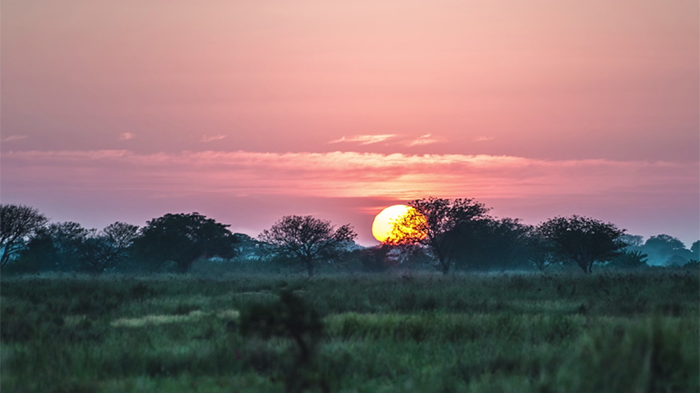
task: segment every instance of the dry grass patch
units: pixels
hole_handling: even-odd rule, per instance
[[[209,313],[198,310],[193,311],[186,315],[148,315],[137,318],[119,318],[111,322],[109,326],[116,327],[141,327],[149,325],[157,325],[188,322],[195,322],[206,316],[213,315],[221,319],[236,319],[240,316],[239,310],[229,309]]]

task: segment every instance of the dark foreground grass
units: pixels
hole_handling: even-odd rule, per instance
[[[697,272],[664,272],[637,274],[558,275],[522,274],[440,276],[436,275],[342,275],[313,278],[250,275],[216,280],[184,276],[124,277],[3,278],[1,290],[1,375],[3,392],[114,392],[165,391],[232,392],[285,391],[284,379],[293,368],[295,345],[288,340],[240,335],[240,312],[278,299],[279,291],[290,290],[323,316],[325,332],[312,369],[316,379],[325,383],[308,386],[310,391],[389,392],[697,392],[699,387],[699,289]]]

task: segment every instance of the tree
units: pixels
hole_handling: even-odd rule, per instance
[[[625,234],[620,237],[620,240],[626,244],[626,248],[632,248],[636,249],[640,247],[644,244],[643,236],[637,235]]]
[[[240,233],[234,233],[233,235],[235,242],[235,252],[237,257],[240,258],[250,260],[259,260],[263,258],[264,251],[262,246],[259,241],[252,237],[246,234]]]
[[[520,220],[511,218],[495,219],[486,218],[472,221],[456,228],[456,265],[469,269],[486,270],[497,269],[503,271],[509,269],[516,269],[529,267],[528,253],[529,249],[528,240],[533,228],[520,222]]]
[[[28,242],[31,237],[47,223],[48,219],[36,209],[32,207],[23,205],[2,204],[0,207],[0,250],[2,254],[0,257],[0,267],[4,267],[9,261],[21,251],[23,246]]]
[[[55,267],[60,270],[72,270],[79,269],[80,255],[80,250],[81,246],[89,237],[94,236],[96,230],[84,228],[81,224],[74,222],[63,222],[52,224],[48,227],[46,234],[51,239],[52,249],[48,250],[47,257],[54,261]]]
[[[347,248],[357,235],[349,224],[343,225],[336,229],[330,222],[309,216],[292,216],[285,216],[274,224],[271,228],[262,232],[258,238],[268,246],[277,255],[299,263],[306,269],[309,277],[313,276],[315,267],[320,261],[336,259],[349,250]]]
[[[51,271],[56,270],[58,266],[55,249],[52,238],[48,232],[47,228],[41,228],[36,233],[28,242],[16,258],[16,262],[9,265],[5,268],[8,270],[12,269],[12,271],[26,273],[36,273],[42,271]]]
[[[381,244],[376,246],[357,250],[357,254],[359,255],[359,260],[363,270],[367,272],[382,272],[387,270],[391,267],[397,266],[399,261],[398,258],[392,258],[391,252],[393,248],[389,245],[385,244]]]
[[[659,234],[661,235],[651,236],[644,244],[645,247],[653,247],[664,248],[672,251],[683,250],[685,249],[685,246],[681,240],[672,236],[665,234]]]
[[[235,256],[234,244],[236,240],[231,232],[227,228],[231,225],[221,224],[195,212],[188,214],[167,214],[161,217],[150,220],[141,230],[140,236],[134,240],[135,252],[146,262],[157,267],[168,261],[175,262],[180,272],[187,272],[197,258],[218,256],[224,258],[230,258]]]
[[[574,215],[570,217],[555,217],[541,224],[538,229],[546,239],[550,241],[554,254],[563,259],[575,262],[586,273],[591,273],[593,262],[611,261],[625,245],[619,238],[623,235],[625,231],[617,228],[614,224],[604,222],[590,218]]]
[[[647,263],[647,255],[639,251],[622,250],[619,254],[611,259],[610,266],[621,269],[636,269],[648,266]]]
[[[81,268],[79,250],[84,241],[95,233],[95,229],[87,229],[74,222],[63,222],[59,223],[53,223],[45,227],[40,228],[36,233],[27,243],[18,258],[22,266],[12,267],[20,271],[27,272],[50,271],[71,271]]]
[[[644,253],[648,254],[650,261],[655,265],[672,265],[683,264],[688,260],[692,258],[692,252],[686,249],[682,241],[672,236],[665,234],[659,234],[661,235],[652,236],[645,242],[641,249]]]
[[[538,270],[542,272],[549,266],[555,263],[556,259],[553,250],[554,248],[550,240],[547,239],[538,228],[532,230],[529,234],[526,241],[526,248],[525,255],[528,261]]]
[[[665,261],[665,265],[669,267],[679,267],[684,265],[690,260],[688,259],[676,254],[674,254]]]
[[[78,250],[80,257],[80,261],[95,274],[99,274],[110,268],[114,267],[122,261],[128,258],[128,250],[131,246],[138,235],[138,226],[120,222],[116,222],[111,224],[98,233],[94,232],[79,243]]]
[[[479,221],[487,218],[488,207],[471,199],[446,199],[430,197],[411,201],[407,204],[413,208],[395,222],[389,242],[399,245],[416,245],[427,249],[437,261],[440,269],[445,275],[449,273],[450,268],[454,261],[458,250],[457,244],[465,238],[464,234],[469,232],[472,227]]]

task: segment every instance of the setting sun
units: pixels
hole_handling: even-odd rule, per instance
[[[383,243],[390,239],[392,232],[395,232],[395,224],[400,223],[402,219],[410,215],[420,214],[412,207],[405,205],[393,205],[382,210],[374,219],[372,227],[372,234],[377,240]],[[412,227],[411,230],[416,231]]]

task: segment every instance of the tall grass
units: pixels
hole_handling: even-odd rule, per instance
[[[273,304],[282,290],[293,292],[322,317],[325,327],[318,353],[318,370],[332,391],[363,392],[395,391],[534,392],[697,392],[699,367],[699,285],[697,273],[674,271],[651,273],[560,274],[400,275],[325,275],[310,280],[297,276],[242,275],[219,278],[195,276],[14,277],[2,279],[0,290],[0,378],[3,391],[50,392],[73,391],[91,392],[172,391],[283,391],[295,343],[282,337],[266,339],[241,335],[239,314],[263,304]]]

